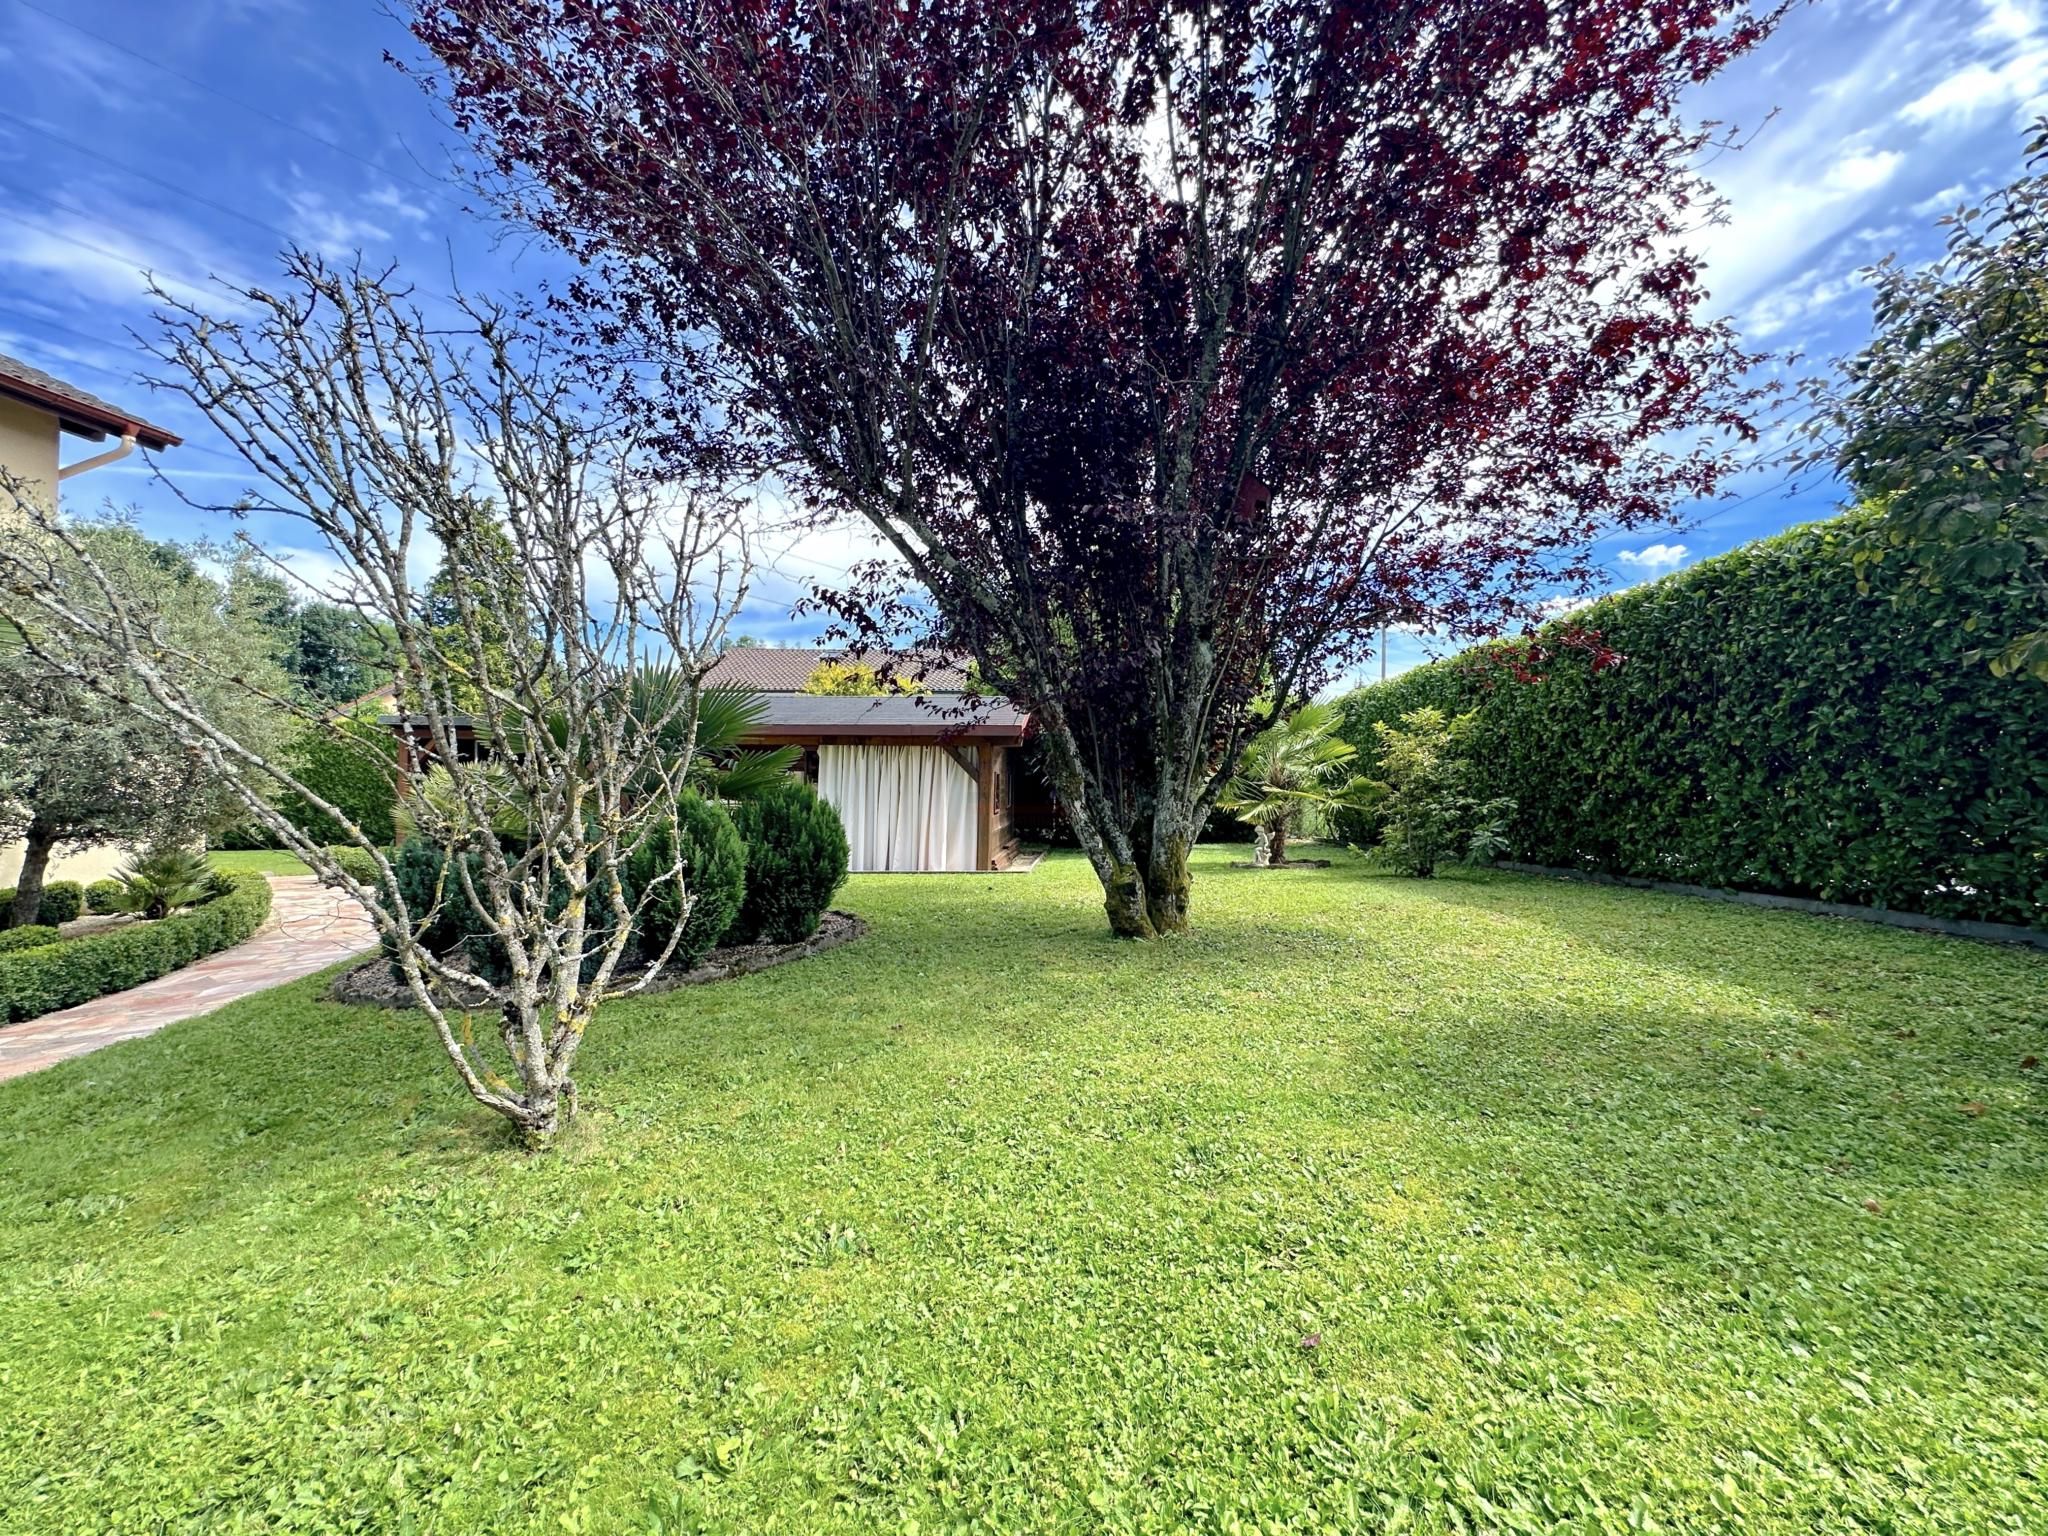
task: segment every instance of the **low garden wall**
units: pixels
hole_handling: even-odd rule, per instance
[[[14,1022],[83,1003],[106,994],[129,989],[249,939],[262,925],[270,913],[271,893],[266,878],[254,874],[236,877],[227,892],[187,910],[162,919],[72,939],[0,950],[0,1021]]]
[[[1507,857],[1560,868],[1793,896],[2035,928],[2048,927],[2048,688],[2025,676],[1999,678],[1969,654],[1990,637],[2038,624],[2020,584],[1982,582],[1931,593],[1908,587],[1895,561],[1858,569],[1848,548],[1853,514],[1784,533],[1600,601],[1529,639],[1487,645],[1347,696],[1341,733],[1371,759],[1374,723],[1426,705],[1477,715],[1471,742],[1483,794],[1513,796]],[[1563,642],[1571,628],[1594,632],[1621,660],[1596,667],[1594,651]]]

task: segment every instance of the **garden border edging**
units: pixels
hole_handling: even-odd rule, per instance
[[[631,996],[654,996],[687,986],[708,984],[754,974],[826,952],[866,936],[870,925],[856,914],[835,908],[824,913],[819,930],[805,939],[787,944],[762,943],[715,949],[697,967],[685,972],[665,971]],[[404,984],[389,979],[389,960],[381,956],[345,971],[325,993],[329,1000],[347,1005],[404,1011],[417,1006]],[[464,999],[456,997],[456,1005],[465,1006]]]
[[[2021,926],[1973,919],[1956,919],[1769,893],[1731,890],[1677,882],[1501,860],[1491,867],[1514,873],[1647,890],[1737,904],[1852,920],[1976,941],[2048,949],[2048,931]]]

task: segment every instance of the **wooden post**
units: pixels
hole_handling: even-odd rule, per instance
[[[982,871],[994,870],[995,770],[997,747],[984,742],[978,749],[977,772],[977,842],[976,869]]]

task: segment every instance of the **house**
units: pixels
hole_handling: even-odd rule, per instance
[[[179,445],[181,438],[130,412],[12,357],[0,353],[0,469],[27,483],[29,493],[54,506],[64,482],[129,455],[137,445],[156,451]],[[53,858],[45,878],[86,882],[110,875],[129,855],[126,847],[100,848]],[[67,464],[60,462],[62,440],[67,434],[95,444],[117,439],[113,446]],[[19,873],[25,844],[0,845],[0,887],[12,886]],[[17,514],[11,497],[0,492],[0,523]]]
[[[1051,812],[1051,796],[1023,749],[1033,730],[1030,716],[1010,703],[971,695],[965,669],[946,658],[895,658],[898,678],[926,692],[864,697],[805,693],[804,686],[821,663],[866,659],[821,649],[737,647],[722,654],[705,678],[708,686],[737,685],[755,690],[764,705],[763,718],[743,741],[749,746],[791,746],[801,749],[798,770],[841,815],[854,872],[960,872],[1001,870],[1017,856],[1020,830]]]
[[[970,872],[1004,870],[1018,857],[1021,833],[1041,838],[1061,820],[1053,795],[1024,749],[1032,734],[1031,717],[1014,705],[970,693],[968,674],[957,664],[896,658],[896,677],[924,691],[870,696],[823,695],[803,691],[820,664],[850,660],[844,651],[737,646],[716,659],[705,677],[706,687],[741,686],[756,694],[762,716],[739,746],[797,748],[795,769],[838,812],[847,834],[852,872]],[[396,712],[394,689],[388,685],[357,700],[350,708],[376,710],[379,724],[399,734],[399,762],[406,774],[416,771],[425,744]],[[493,748],[481,730],[458,722],[452,749],[464,761],[487,759]]]

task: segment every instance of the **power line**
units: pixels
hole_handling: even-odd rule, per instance
[[[212,200],[178,184],[137,168],[125,162],[115,162],[114,169],[121,173],[149,183],[195,203],[236,218],[285,240],[288,244],[297,242],[295,237],[273,224],[231,206]],[[30,131],[98,161],[104,161],[104,155],[81,143],[0,108],[0,117]],[[49,195],[28,192],[21,188],[9,187],[21,195]]]
[[[445,194],[443,190],[385,167],[375,160],[324,136],[231,94],[207,81],[176,69],[151,56],[125,46],[31,0],[15,0],[16,4],[85,36],[98,48],[118,53],[179,80],[184,83],[366,166],[391,179],[404,182],[439,199]]]
[[[53,320],[21,312],[0,310],[0,319],[11,319],[14,323],[33,325],[58,332],[101,347],[119,350],[128,344],[116,343]],[[91,365],[112,376],[113,370],[94,364]]]
[[[139,275],[149,269],[136,261],[135,252],[115,250],[88,240],[67,231],[39,223],[10,208],[0,207],[0,215],[45,235],[126,265]],[[177,246],[163,246],[167,252],[181,256],[207,270],[210,275],[218,275],[211,260]],[[61,211],[88,218],[97,217],[93,212],[63,203],[45,194],[45,198]],[[229,272],[228,277],[237,287],[250,288],[256,285]]]

